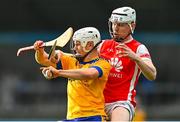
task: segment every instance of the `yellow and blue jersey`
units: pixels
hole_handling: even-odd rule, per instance
[[[89,80],[82,80],[68,79],[67,93],[68,99],[67,118],[68,119],[72,119],[84,117],[100,115],[102,116],[106,116],[104,109],[104,99],[103,92],[108,76],[110,69],[110,64],[105,60],[100,58],[87,62],[82,62],[78,63],[76,59],[73,57],[72,57],[64,55],[61,58],[61,64],[63,69],[65,70],[72,69],[89,68],[93,67],[97,69],[99,73],[99,77],[97,79]]]

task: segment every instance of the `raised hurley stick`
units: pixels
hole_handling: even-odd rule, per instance
[[[68,43],[71,38],[73,34],[73,31],[72,27],[69,27],[64,33],[55,39],[53,40],[47,41],[49,42],[44,42],[44,45],[43,43],[42,47],[47,46],[53,46],[56,42],[56,46],[63,47]],[[22,52],[34,49],[34,46],[28,46],[26,47],[25,47],[18,49],[17,54],[18,57]]]

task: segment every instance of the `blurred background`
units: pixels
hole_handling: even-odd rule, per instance
[[[31,120],[63,120],[66,116],[66,90],[67,80],[62,78],[55,79],[50,81],[45,79],[39,70],[40,66],[35,62],[33,50],[25,53],[18,57],[16,56],[17,50],[21,47],[32,45],[37,39],[46,40],[50,40],[56,38],[66,30],[70,26],[76,30],[82,27],[89,26],[97,27],[100,31],[103,39],[110,38],[108,31],[108,19],[113,9],[124,6],[130,6],[136,9],[137,15],[137,26],[135,31],[134,38],[145,44],[149,50],[158,72],[156,81],[148,81],[141,75],[137,89],[138,110],[141,110],[137,115],[145,120],[180,120],[180,80],[179,76],[180,70],[180,17],[179,13],[180,11],[180,0],[96,0],[1,0],[0,5],[0,68],[0,119],[5,120],[22,120],[26,119]],[[61,50],[68,52],[69,50],[69,44]],[[45,50],[49,51],[49,47]]]

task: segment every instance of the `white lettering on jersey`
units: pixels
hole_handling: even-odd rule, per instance
[[[109,77],[122,78],[122,74],[116,73],[111,73],[110,72]]]

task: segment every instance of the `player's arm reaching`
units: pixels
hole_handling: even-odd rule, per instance
[[[35,58],[38,63],[45,66],[51,66],[56,67],[56,64],[60,57],[60,53],[56,54],[56,56],[51,57],[53,58],[48,59],[48,55],[45,51],[43,46],[42,48],[42,46],[44,42],[40,40],[39,40],[35,42],[34,45],[34,50],[36,51],[35,54]]]
[[[144,76],[149,80],[155,80],[156,79],[156,75],[157,73],[156,69],[153,64],[151,60],[144,60],[139,57],[137,57],[136,60],[136,62],[140,68]]]
[[[51,66],[49,67],[41,67],[42,73],[47,79],[55,78],[57,77],[61,77],[73,79],[84,80],[95,79],[99,77],[100,75],[101,77],[102,72],[101,68],[97,67],[87,68],[81,69],[77,69],[61,70],[62,69],[58,70]]]
[[[144,76],[149,80],[155,80],[156,79],[156,75],[157,73],[156,69],[151,60],[152,59],[144,59],[136,55],[135,54],[134,60],[141,70]]]

